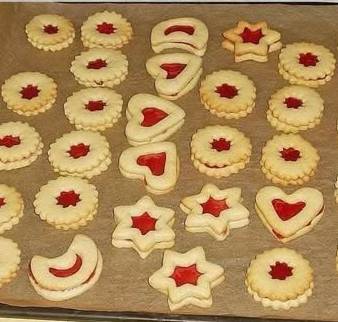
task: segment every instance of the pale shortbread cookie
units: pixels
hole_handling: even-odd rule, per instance
[[[279,50],[282,46],[280,33],[269,28],[266,22],[260,22],[253,24],[251,24],[245,21],[239,21],[236,27],[228,30],[223,33],[224,40],[222,43],[222,47],[234,53],[235,62],[239,62],[247,60],[253,60],[259,62],[264,62],[268,61],[268,53]]]
[[[10,282],[14,278],[15,278],[19,269],[19,265],[21,260],[20,258],[21,252],[17,244],[10,239],[2,237],[0,237],[0,250],[1,248],[0,257],[0,288],[6,283]]]
[[[47,75],[37,72],[22,72],[12,76],[8,79],[5,82],[2,86],[2,96],[8,108],[21,115],[30,116],[43,112],[51,108],[56,99],[57,91],[57,86],[54,80]]]
[[[187,215],[185,222],[185,230],[192,232],[204,232],[208,233],[218,241],[222,241],[228,236],[230,229],[243,227],[249,224],[249,210],[242,205],[241,190],[240,188],[219,189],[218,187],[212,184],[207,184],[202,187],[201,193],[187,197],[186,197],[181,200],[180,207]]]
[[[111,154],[108,141],[104,136],[96,132],[80,130],[81,131],[74,131],[65,134],[54,142],[56,143],[51,144],[48,153],[49,160],[55,171],[60,173],[62,175],[70,175],[88,178],[90,178],[106,170],[111,162]]]
[[[94,14],[88,17],[88,18],[83,24],[81,28],[81,39],[85,47],[94,48],[110,48],[115,49],[120,48],[129,42],[132,37],[133,33],[131,25],[122,15],[118,14],[113,11],[102,11]]]
[[[318,223],[324,213],[324,202],[322,193],[316,189],[307,187],[299,189],[290,194],[286,194],[282,189],[271,186],[267,186],[257,191],[255,207],[257,213],[266,227],[276,239],[284,243],[299,237],[312,230],[314,226]]]
[[[271,96],[269,103],[269,108],[267,112],[267,118],[271,124],[273,126],[278,130],[288,133],[294,133],[311,128],[319,124],[324,108],[324,101],[316,91],[310,88],[303,86],[296,85],[292,86],[288,86],[281,89]]]
[[[152,29],[151,36],[151,46],[155,53],[161,52],[164,50],[174,48],[186,50],[198,56],[203,56],[207,48],[208,34],[208,30],[205,24],[201,21],[195,18],[189,17],[182,18],[175,18],[160,22]]]
[[[202,129],[200,129],[193,135],[191,143],[191,158],[193,161],[196,168],[201,172],[217,178],[229,176],[233,173],[237,173],[241,169],[249,162],[252,147],[249,139],[242,133],[236,129],[226,126],[214,125],[216,126],[208,126]]]
[[[220,70],[206,76],[206,78],[202,81],[200,89],[200,98],[206,109],[210,110],[211,112],[219,117],[223,117],[227,119],[244,117],[251,112],[255,104],[256,93],[256,89],[253,82],[245,75],[239,72],[230,70]]]
[[[300,136],[296,134],[283,134],[279,135],[275,135],[272,139],[267,142],[262,151],[261,167],[268,179],[272,180],[272,182],[284,185],[288,184],[293,185],[302,184],[307,181],[313,176],[318,164],[320,158],[315,148]]]
[[[71,123],[75,125],[76,129],[81,130],[102,131],[113,126],[121,116],[123,101],[121,95],[110,89],[104,88],[86,88],[88,89],[83,89],[72,94],[67,100],[64,106],[65,115]]]
[[[34,17],[26,26],[25,30],[29,41],[33,46],[39,49],[46,51],[50,51],[54,52],[60,50],[69,46],[73,41],[75,37],[75,30],[71,21],[62,16],[58,15],[47,14],[43,14]]]
[[[126,77],[128,73],[128,61],[126,56],[119,51],[111,50],[113,49],[98,48],[94,48],[81,53],[80,55],[76,56],[71,65],[70,69],[79,83],[87,87],[113,87],[121,83]]]
[[[286,248],[275,248],[264,252],[256,256],[251,262],[246,274],[246,278],[245,282],[249,293],[253,296],[255,301],[261,302],[264,307],[271,307],[276,310],[281,309],[287,310],[293,307],[298,307],[299,305],[307,302],[307,298],[312,295],[312,290],[314,285],[313,280],[313,271],[309,262],[294,250]]]
[[[115,247],[122,248],[133,248],[144,260],[154,249],[160,249],[171,248],[175,242],[175,234],[172,228],[174,221],[175,212],[169,208],[160,207],[156,206],[152,199],[148,196],[144,196],[133,205],[123,206],[118,206],[114,208],[114,218],[116,225],[112,235],[112,243]]]
[[[193,305],[205,308],[212,306],[212,296],[211,289],[224,281],[224,269],[219,265],[206,261],[204,249],[201,247],[196,247],[184,253],[180,253],[169,250],[164,251],[162,267],[149,277],[149,285],[168,296],[168,304],[170,310],[175,310],[187,305]]]

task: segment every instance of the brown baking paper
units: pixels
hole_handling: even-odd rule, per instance
[[[254,210],[254,197],[260,187],[271,184],[264,176],[259,165],[262,147],[276,132],[266,120],[267,99],[278,89],[287,84],[277,72],[277,53],[270,54],[268,63],[246,62],[234,64],[233,55],[221,48],[222,32],[234,26],[239,19],[254,21],[265,20],[275,29],[281,32],[283,44],[299,41],[308,41],[324,45],[336,54],[338,23],[338,6],[250,5],[222,5],[94,4],[0,4],[0,38],[1,42],[0,75],[1,84],[14,73],[25,71],[37,71],[45,73],[54,78],[58,85],[58,99],[51,110],[33,117],[22,117],[6,109],[5,103],[1,100],[0,121],[27,121],[39,131],[45,145],[43,155],[29,167],[0,173],[2,183],[14,186],[24,195],[25,213],[19,224],[3,235],[18,242],[22,252],[22,265],[16,279],[0,289],[0,302],[12,305],[71,308],[85,310],[169,312],[166,297],[148,285],[148,277],[161,266],[162,251],[155,251],[144,261],[132,250],[114,248],[111,244],[111,234],[114,227],[112,212],[113,206],[133,204],[146,193],[143,182],[127,179],[118,172],[118,158],[122,150],[129,146],[123,132],[127,121],[124,116],[113,128],[104,132],[110,143],[113,159],[108,171],[90,180],[99,189],[99,209],[97,217],[88,226],[77,231],[60,231],[42,221],[34,213],[32,203],[39,188],[49,180],[57,177],[47,160],[47,151],[50,144],[63,134],[73,129],[63,113],[63,105],[67,97],[81,88],[68,69],[74,56],[84,50],[80,40],[80,26],[88,15],[105,9],[114,10],[124,15],[133,25],[135,36],[129,45],[123,47],[123,51],[128,57],[130,65],[128,78],[115,89],[123,95],[125,106],[131,96],[141,92],[156,94],[153,86],[154,82],[145,69],[145,61],[153,55],[150,45],[150,33],[153,26],[162,20],[175,17],[192,16],[203,20],[209,28],[209,38],[208,49],[203,59],[204,69],[203,76],[219,69],[235,69],[247,75],[254,81],[257,88],[256,108],[248,117],[238,120],[225,120],[211,115],[199,102],[198,87],[177,101],[187,114],[185,125],[170,140],[176,143],[181,161],[181,173],[174,191],[162,196],[151,196],[158,205],[173,208],[176,212],[176,243],[173,249],[184,252],[196,246],[203,246],[208,260],[224,266],[226,278],[224,282],[213,290],[213,304],[211,308],[186,307],[174,313],[268,317],[338,321],[338,274],[335,269],[338,223],[337,209],[334,200],[334,183],[336,178],[338,149],[336,131],[338,74],[327,84],[317,89],[325,101],[325,115],[320,125],[301,134],[318,149],[321,157],[318,170],[308,185],[320,189],[325,197],[325,215],[313,231],[298,239],[288,243],[288,247],[295,249],[309,259],[314,269],[315,281],[314,293],[306,305],[287,311],[276,311],[264,308],[247,293],[244,282],[246,268],[253,257],[267,249],[282,246],[264,227]],[[77,232],[87,234],[95,240],[103,253],[104,265],[101,278],[91,290],[76,298],[61,303],[49,302],[38,296],[32,288],[27,278],[27,267],[32,256],[36,254],[51,257],[62,255]],[[245,205],[250,209],[251,221],[248,227],[231,231],[230,235],[225,241],[217,242],[207,234],[193,234],[184,230],[185,216],[179,208],[180,198],[199,192],[202,185],[208,182],[215,183],[221,187],[241,187]],[[224,179],[214,179],[199,173],[191,164],[189,147],[190,139],[195,130],[213,124],[226,124],[238,128],[250,138],[253,146],[253,153],[249,165],[239,173]],[[24,26],[33,16],[42,13],[63,14],[74,22],[76,29],[76,40],[70,47],[56,53],[46,52],[33,48],[26,38]],[[288,188],[289,193],[295,189]]]

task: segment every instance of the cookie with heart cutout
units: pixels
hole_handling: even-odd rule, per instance
[[[198,56],[203,56],[207,48],[208,34],[208,30],[205,24],[201,21],[195,18],[189,17],[185,17],[181,18],[175,18],[160,22],[152,29],[151,36],[151,46],[155,53],[159,53],[166,49],[176,48],[188,51]]]
[[[195,87],[202,73],[202,60],[200,57],[187,53],[172,53],[168,54],[162,54],[151,57],[146,63],[147,72],[155,79],[155,88],[159,95],[169,100],[175,100],[187,93]]]
[[[125,133],[130,144],[135,146],[150,143],[164,141],[176,132],[180,128],[183,126],[185,116],[185,112],[177,105],[160,97],[154,95],[141,93],[143,94],[136,94],[129,100],[126,114],[128,121],[126,126]]]
[[[126,149],[121,154],[119,160],[119,171],[127,178],[143,180],[146,188],[149,192],[155,194],[163,194],[173,190],[179,175],[179,161],[175,144],[170,142],[160,142],[158,143],[152,143]]]
[[[308,297],[312,295],[312,291],[314,286],[313,277],[313,271],[308,260],[294,250],[286,248],[275,248],[264,252],[256,256],[251,262],[247,270],[245,283],[249,292],[253,297],[255,301],[260,302],[265,307],[270,307],[276,310],[282,309],[287,310],[296,307],[307,302]]]
[[[49,258],[36,255],[32,257],[29,266],[28,276],[33,287],[38,294],[48,300],[53,301],[63,301],[78,296],[92,288],[99,278],[102,270],[103,261],[101,254],[94,241],[86,235],[78,234],[74,238],[71,244],[67,250],[63,255],[53,258]]]
[[[324,213],[324,202],[322,193],[316,189],[307,187],[296,190],[291,194],[287,194],[280,188],[272,186],[265,186],[257,192],[255,206],[256,212],[261,219],[263,223],[276,239],[284,243],[299,237],[312,230],[315,225],[319,222]]]
[[[231,229],[243,227],[249,224],[249,210],[242,205],[241,190],[240,188],[219,189],[218,187],[212,184],[207,184],[202,187],[201,193],[187,197],[186,197],[181,200],[180,207],[187,215],[185,222],[185,230],[195,233],[204,232],[208,233],[217,240],[220,241],[224,240],[229,234]]]

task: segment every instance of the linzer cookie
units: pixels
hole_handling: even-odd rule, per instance
[[[196,85],[202,73],[202,60],[200,57],[187,53],[173,53],[169,54],[163,54],[155,56],[149,59],[146,64],[146,68],[148,72],[155,80],[155,88],[159,95],[169,100],[175,100],[192,90]]]
[[[237,71],[227,70],[220,70],[206,76],[206,78],[202,81],[200,89],[200,95],[201,101],[207,110],[219,117],[223,117],[227,119],[238,118],[244,117],[251,112],[255,105],[256,89],[253,82],[245,75]]]
[[[226,126],[214,125],[216,126],[208,126],[202,129],[200,129],[193,135],[191,143],[191,158],[195,167],[202,173],[218,178],[225,177],[238,172],[246,166],[250,159],[252,146],[249,139],[242,133],[236,129]]]
[[[149,285],[168,296],[168,303],[170,310],[175,310],[187,305],[193,305],[204,308],[212,306],[212,294],[210,290],[224,281],[224,269],[219,265],[206,261],[204,249],[201,247],[197,247],[185,253],[180,253],[169,250],[164,251],[162,267],[149,277]]]
[[[201,21],[195,18],[187,17],[183,18],[175,18],[160,22],[152,29],[151,36],[151,46],[155,53],[159,53],[166,49],[176,48],[185,50],[199,56],[203,56],[207,48],[208,34],[208,30],[205,24]]]
[[[48,181],[46,185],[42,186],[35,197],[34,205],[36,214],[43,220],[54,226],[55,228],[64,230],[77,229],[85,225],[94,218],[97,212],[98,200],[98,193],[94,185],[88,183],[88,181],[80,178],[72,177],[60,177],[56,179]]]
[[[272,96],[269,101],[269,107],[267,113],[267,118],[271,125],[275,127],[278,130],[287,133],[295,133],[306,130],[315,126],[320,123],[324,108],[324,102],[318,93],[314,90],[304,86],[294,85],[285,87],[279,90],[274,94]]]
[[[127,57],[120,52],[111,49],[99,48],[93,48],[76,56],[73,62],[72,62],[70,70],[74,75],[76,80],[82,85],[89,87],[113,87],[121,83],[126,77],[128,73],[128,64]]]
[[[33,162],[42,154],[43,144],[40,136],[35,129],[26,123],[20,122],[9,122],[0,124],[0,170],[10,170],[25,167],[29,165]]]
[[[236,27],[228,30],[223,33],[224,40],[222,43],[222,47],[234,53],[235,62],[239,62],[249,60],[253,60],[259,62],[264,62],[268,61],[268,53],[279,50],[282,46],[280,33],[269,28],[266,22],[260,22],[253,24],[251,24],[245,21],[239,21]]]
[[[42,50],[55,52],[67,47],[72,43],[75,37],[75,30],[71,21],[62,16],[58,15],[47,14],[43,14],[34,17],[26,26],[26,32],[29,42],[35,47]]]
[[[83,24],[81,28],[81,39],[85,47],[94,48],[114,48],[112,49],[120,48],[129,42],[132,37],[133,31],[130,23],[121,15],[114,12],[105,11],[96,13],[88,17],[88,18]]]
[[[118,121],[121,116],[123,101],[122,96],[115,92],[114,90],[105,88],[86,88],[88,89],[83,89],[72,94],[67,100],[64,106],[64,111],[66,116],[70,122],[75,125],[76,129],[80,130],[103,131],[108,128],[110,128]]]
[[[185,228],[186,230],[194,233],[205,232],[211,235],[217,240],[221,241],[225,239],[230,232],[230,229],[243,227],[249,224],[249,210],[242,205],[241,190],[240,188],[219,189],[218,187],[212,184],[205,184],[199,194],[187,197],[181,200],[180,207],[187,215],[185,222]]]
[[[287,45],[281,51],[279,58],[279,71],[282,76],[292,84],[305,85],[311,87],[317,87],[324,84],[329,81],[330,81],[334,73],[336,60],[332,52],[323,46],[310,43],[300,42],[302,43],[295,43]]]
[[[2,86],[2,95],[3,99],[7,105],[7,108],[12,110],[18,114],[28,116],[32,116],[50,109],[56,100],[57,90],[57,86],[53,79],[46,75],[38,72],[22,72],[12,76],[8,79],[5,82]]]
[[[112,243],[115,247],[122,248],[133,248],[144,260],[154,249],[162,249],[171,248],[175,242],[175,234],[172,228],[174,221],[174,217],[175,213],[172,209],[156,206],[152,199],[148,196],[144,196],[133,205],[123,206],[118,206],[114,208],[114,218],[117,225],[112,235]]]
[[[170,142],[161,142],[157,143],[152,143],[126,149],[121,153],[119,160],[119,170],[125,177],[133,179],[139,179],[144,181],[146,189],[150,192],[156,194],[164,194],[174,189],[179,173],[179,160],[178,158],[175,144]]]
[[[300,136],[296,134],[283,134],[279,135],[275,135],[270,141],[268,141],[262,151],[262,157],[261,161],[262,171],[265,173],[266,177],[276,184],[287,185],[301,185],[310,180],[310,179],[314,174],[320,158],[315,148]]]
[[[22,197],[19,192],[17,192],[15,188],[8,186],[4,184],[0,184],[0,234],[10,229],[19,222],[20,218],[23,216],[24,204]]]
[[[101,253],[93,240],[85,235],[79,234],[74,237],[71,244],[64,254],[54,258],[48,258],[37,255],[33,256],[30,262],[28,275],[31,284],[37,293],[44,298],[50,301],[64,301],[80,295],[92,288],[99,279],[102,269],[103,262]]]
[[[312,295],[312,290],[314,285],[313,280],[313,271],[309,262],[294,250],[286,248],[276,248],[264,252],[256,256],[251,262],[246,274],[246,278],[245,282],[249,293],[253,296],[255,301],[261,302],[264,307],[271,307],[276,310],[281,309],[287,310],[293,307],[296,307],[307,302],[308,297]]]
[[[13,280],[16,276],[19,269],[19,265],[21,260],[20,258],[21,252],[17,244],[10,239],[2,237],[0,237],[0,250],[1,248],[0,257],[1,268],[0,273],[0,288],[5,284]]]
[[[284,243],[299,237],[312,230],[315,225],[319,222],[324,213],[324,202],[322,193],[316,189],[307,187],[299,189],[291,194],[287,194],[279,188],[271,186],[267,186],[257,191],[255,207],[257,213],[266,227],[276,239]]]
[[[177,105],[162,98],[149,94],[142,94],[135,94],[129,101],[126,113],[128,121],[126,126],[125,133],[130,144],[135,146],[150,143],[163,141],[173,135],[177,130],[183,126],[185,116],[185,112]]]
[[[111,154],[108,142],[104,136],[96,132],[80,130],[81,131],[74,131],[65,134],[54,142],[56,143],[51,144],[48,153],[49,160],[54,170],[62,175],[66,175],[88,178],[98,175],[107,169],[111,162]]]

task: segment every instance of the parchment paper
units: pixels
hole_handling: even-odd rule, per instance
[[[254,112],[244,119],[227,121],[213,116],[203,108],[199,100],[197,87],[176,102],[186,111],[187,117],[184,126],[170,140],[177,144],[181,163],[181,172],[175,191],[162,196],[152,196],[158,205],[170,207],[176,209],[176,243],[174,249],[183,252],[197,246],[203,246],[208,259],[225,267],[226,280],[213,290],[213,306],[207,310],[189,306],[174,313],[271,317],[338,321],[338,274],[335,269],[335,255],[337,243],[338,219],[333,193],[337,169],[338,152],[336,131],[338,74],[327,84],[318,89],[325,101],[325,115],[320,125],[301,134],[318,149],[321,157],[318,170],[309,185],[320,189],[325,197],[325,215],[317,226],[308,234],[286,245],[298,251],[311,261],[315,276],[314,294],[306,304],[292,310],[278,312],[264,308],[247,293],[244,283],[245,272],[251,258],[267,249],[282,246],[264,227],[254,210],[254,198],[258,189],[271,183],[264,177],[259,165],[262,146],[276,132],[266,120],[267,99],[278,89],[287,84],[277,72],[277,53],[270,55],[269,63],[246,62],[234,64],[232,55],[221,48],[223,30],[230,28],[240,19],[252,21],[266,20],[272,27],[281,32],[283,44],[299,41],[308,41],[325,45],[336,54],[338,23],[338,6],[248,5],[188,5],[120,4],[85,5],[65,4],[0,4],[0,83],[15,73],[23,71],[40,71],[53,77],[58,85],[58,98],[52,109],[35,117],[22,117],[6,109],[5,104],[1,100],[0,121],[27,121],[41,133],[45,146],[43,155],[29,167],[0,173],[1,182],[15,186],[23,194],[25,202],[25,214],[18,225],[3,235],[17,241],[22,251],[22,264],[17,279],[0,289],[0,302],[20,306],[56,306],[85,310],[169,312],[165,296],[150,287],[147,282],[149,276],[161,266],[162,251],[155,251],[144,261],[131,249],[118,249],[111,246],[111,235],[114,225],[111,213],[114,206],[132,204],[147,193],[142,182],[124,178],[119,172],[117,165],[118,156],[128,145],[124,132],[126,117],[122,118],[115,127],[105,132],[111,146],[113,161],[109,170],[91,180],[99,190],[99,209],[97,217],[88,226],[77,231],[60,231],[42,221],[34,213],[32,202],[41,185],[56,177],[47,161],[47,151],[50,143],[73,128],[68,122],[63,112],[63,105],[67,97],[81,88],[68,69],[74,57],[84,49],[79,38],[79,28],[88,15],[105,9],[118,11],[131,21],[136,35],[131,43],[123,48],[128,57],[130,65],[128,79],[115,89],[123,95],[125,105],[134,93],[155,93],[152,78],[145,72],[145,61],[153,55],[149,39],[152,27],[159,21],[174,17],[193,16],[202,20],[208,25],[210,35],[208,49],[203,59],[205,75],[220,69],[232,69],[241,71],[253,80],[257,88],[257,100]],[[46,301],[37,295],[29,283],[27,276],[27,266],[32,256],[36,254],[51,257],[63,254],[76,233],[86,233],[94,239],[103,253],[104,267],[100,280],[92,289],[83,295],[65,302],[56,303]],[[184,215],[178,206],[181,198],[199,192],[201,185],[211,181],[222,187],[241,187],[245,204],[251,211],[251,221],[248,227],[231,231],[230,235],[224,242],[217,242],[205,234],[192,234],[184,230]],[[251,139],[253,146],[251,162],[242,172],[225,179],[213,179],[199,173],[192,165],[189,148],[190,138],[197,129],[212,124],[226,124],[240,129]],[[27,40],[24,31],[25,24],[36,14],[53,13],[65,15],[75,23],[77,33],[75,42],[68,48],[56,53],[47,53],[33,48]]]

